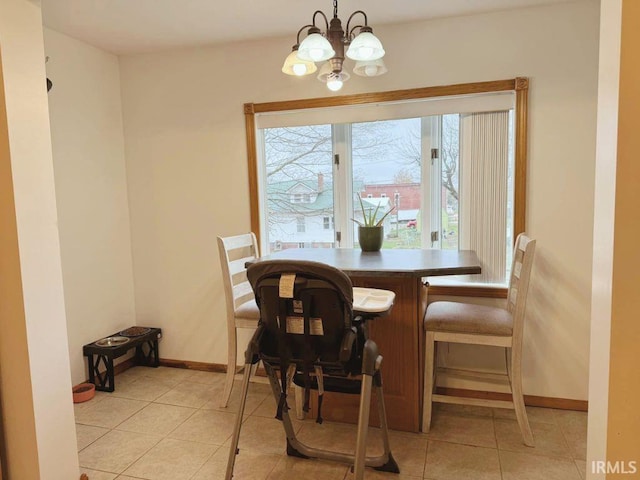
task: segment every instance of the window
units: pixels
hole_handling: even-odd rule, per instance
[[[381,215],[391,210],[385,221],[385,248],[419,248],[474,249],[483,264],[483,275],[455,280],[505,286],[513,237],[524,229],[524,175],[526,135],[526,96],[529,89],[525,78],[506,81],[375,94],[375,105],[366,105],[368,98],[353,95],[327,99],[327,107],[318,109],[318,102],[297,101],[247,105],[248,125],[256,125],[255,136],[248,135],[248,147],[257,160],[250,163],[250,173],[257,181],[259,196],[252,196],[252,228],[261,234],[263,248],[272,249],[276,242],[284,248],[293,248],[302,244],[317,247],[335,246],[354,247],[354,225],[351,219],[359,216],[359,195],[368,208],[377,209]],[[279,192],[295,192],[286,203]],[[336,118],[345,123],[321,123]],[[295,230],[287,229],[294,219]]]

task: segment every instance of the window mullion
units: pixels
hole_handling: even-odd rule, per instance
[[[442,185],[440,161],[441,150],[441,116],[422,117],[421,127],[422,163],[421,173],[422,177],[423,193],[421,199],[422,223],[421,230],[421,240],[422,248],[440,248],[441,222],[441,195]],[[435,148],[437,152],[437,158],[432,158],[432,152]],[[436,240],[432,242],[432,232],[436,232]]]
[[[437,249],[441,248],[442,234],[442,168],[441,164],[442,160],[442,115],[433,117],[431,127],[431,150],[428,152],[429,158],[428,164],[431,170],[431,194],[430,198],[431,226],[428,241],[430,246]]]
[[[353,226],[351,220],[353,209],[352,172],[351,139],[351,124],[333,124],[332,129],[333,153],[339,157],[339,163],[334,162],[333,168],[334,186],[334,210],[335,232],[341,232],[341,238],[340,242],[336,242],[336,246],[343,248],[353,248]]]

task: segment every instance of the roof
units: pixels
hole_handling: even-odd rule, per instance
[[[317,191],[318,184],[316,178],[307,180],[293,180],[267,183],[267,203],[269,211],[274,212],[289,212],[293,211],[301,214],[326,213],[333,211],[333,189],[331,183],[326,184],[322,192]],[[295,203],[291,202],[291,191],[300,185],[306,187],[312,194],[313,201],[309,203]]]

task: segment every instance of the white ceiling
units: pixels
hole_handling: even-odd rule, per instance
[[[204,0],[42,0],[43,19],[45,26],[113,53],[128,54],[273,36],[290,35],[293,43],[298,29],[311,21],[314,10],[322,10],[328,17],[332,15],[332,0]],[[345,23],[350,13],[358,9],[365,10],[374,29],[378,25],[447,16],[463,15],[535,5],[561,3],[569,0],[366,0],[339,0],[339,16]]]

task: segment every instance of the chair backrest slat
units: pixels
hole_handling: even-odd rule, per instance
[[[229,262],[229,271],[231,276],[234,277],[239,274],[246,274],[246,263],[256,258],[256,256],[252,255],[250,256],[246,256]],[[247,277],[242,277],[245,278]]]
[[[255,235],[252,233],[247,233],[234,236],[226,237],[221,237],[225,245],[227,251],[235,250],[247,247],[252,247],[255,243]]]
[[[233,286],[233,297],[235,304],[236,308],[246,302],[252,300],[254,297],[254,293],[249,282],[245,281],[241,283]]]

